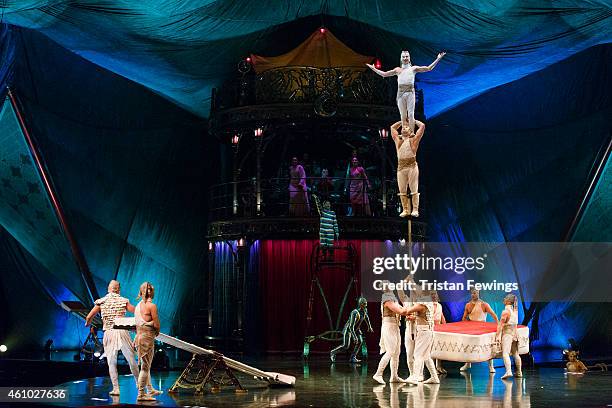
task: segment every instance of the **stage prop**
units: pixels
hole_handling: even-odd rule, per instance
[[[432,358],[441,360],[472,363],[488,361],[492,358],[501,358],[501,348],[498,349],[495,342],[497,324],[492,322],[462,321],[458,322],[436,325],[434,329],[434,342],[432,350]],[[518,341],[518,348],[519,354],[527,354],[529,351],[529,328],[525,326],[517,325]]]
[[[252,376],[258,380],[265,381],[270,385],[277,385],[294,386],[296,378],[291,376],[274,372],[266,372],[229,358],[218,352],[202,348],[162,333],[156,336],[156,340],[180,349],[193,353],[192,359],[168,392],[178,392],[178,388],[189,389],[195,389],[195,393],[203,393],[208,384],[212,392],[219,391],[222,385],[234,385],[237,392],[246,392],[234,374],[233,370]],[[134,317],[116,319],[114,327],[118,329],[135,329]]]
[[[352,287],[356,298],[359,294],[357,275],[356,250],[352,243],[345,246],[334,246],[327,248],[334,251],[334,258],[329,259],[324,254],[320,243],[313,248],[311,255],[311,280],[306,321],[306,334],[304,342],[303,357],[308,359],[310,352],[310,345],[318,339],[326,341],[336,342],[342,339],[343,334],[341,325],[343,312]],[[336,318],[334,323],[326,294],[320,282],[320,276],[326,269],[330,270],[337,269],[347,273],[347,280],[346,289],[343,295]],[[311,334],[312,326],[313,308],[315,296],[315,285],[321,296],[321,300],[328,319],[329,330],[319,334]],[[367,359],[367,347],[364,340],[362,347],[362,356]]]

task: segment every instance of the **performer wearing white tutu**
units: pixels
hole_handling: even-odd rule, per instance
[[[470,320],[471,321],[486,321],[487,315],[489,313],[497,324],[499,319],[488,303],[480,299],[478,290],[474,289],[470,291],[471,295],[471,299],[465,306],[462,321]],[[492,359],[488,361],[489,373],[495,373],[495,370]],[[460,369],[461,372],[471,368],[471,363],[467,362]]]
[[[382,71],[378,69],[372,64],[365,64],[381,77],[398,76],[398,80],[397,103],[400,114],[403,129],[409,129],[410,133],[414,133],[415,117],[414,119],[415,101],[416,101],[414,84],[416,73],[427,72],[432,71],[446,53],[444,52],[439,53],[436,59],[429,66],[414,66],[411,64],[410,53],[405,50],[401,52],[401,67],[397,67],[389,71]]]
[[[117,367],[117,356],[120,349],[128,363],[132,374],[137,382],[139,374],[138,367],[135,360],[132,341],[128,330],[120,329],[114,329],[114,323],[116,318],[123,317],[127,311],[134,312],[135,308],[130,303],[128,299],[120,296],[120,286],[119,282],[115,280],[110,280],[108,287],[108,294],[102,298],[95,301],[95,305],[86,317],[86,325],[90,324],[93,318],[97,313],[101,313],[103,324],[104,335],[103,339],[104,353],[107,359],[109,374],[113,388],[109,395],[116,396],[120,395]]]
[[[382,295],[381,304],[382,323],[381,328],[381,336],[379,344],[380,348],[380,354],[383,354],[373,378],[376,382],[384,385],[383,375],[384,371],[389,363],[391,368],[390,383],[406,382],[398,376],[399,360],[401,349],[401,337],[399,323],[400,320],[399,315],[404,314],[405,309],[399,305],[396,297],[392,291],[387,289]]]
[[[404,311],[411,319],[415,319],[417,335],[415,339],[414,354],[414,370],[406,381],[411,384],[417,385],[422,380],[424,367],[425,365],[430,373],[430,378],[423,383],[428,384],[438,384],[440,383],[435,365],[431,355],[434,338],[434,316],[440,304],[432,302],[431,296],[427,293],[423,293],[413,306]],[[415,313],[415,316],[410,316],[411,313]]]
[[[397,122],[391,126],[391,134],[395,144],[398,158],[397,179],[399,194],[402,206],[401,218],[410,215],[413,217],[419,217],[419,195],[418,191],[419,177],[419,170],[416,158],[416,154],[421,140],[425,131],[425,124],[417,120],[418,129],[415,135],[411,136],[406,127],[402,127],[401,134],[399,132],[399,128],[402,122]],[[408,201],[408,190],[410,193],[411,199],[412,211],[409,210]]]
[[[516,372],[516,377],[522,377],[522,369],[521,371],[522,362],[518,350],[518,341],[517,330],[518,320],[517,297],[513,294],[508,294],[503,301],[505,308],[498,323],[496,335],[496,340],[501,343],[502,353],[505,369],[505,374],[500,378],[505,379],[513,376],[511,369],[510,353],[514,357]]]

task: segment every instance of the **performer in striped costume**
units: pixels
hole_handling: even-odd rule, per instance
[[[331,205],[329,201],[323,201],[323,208],[320,215],[320,245],[322,249],[324,258],[327,258],[328,252],[333,255],[333,250],[334,240],[339,238],[339,230],[335,212],[331,209]]]
[[[361,325],[365,322],[368,332],[373,332],[367,310],[367,299],[362,297],[358,301],[358,306],[350,313],[349,318],[343,329],[343,342],[337,347],[330,352],[330,358],[332,362],[335,362],[336,354],[342,350],[348,350],[353,343],[354,345],[353,350],[349,361],[352,363],[358,363],[361,361],[357,358],[357,354],[362,345],[363,339],[363,335],[361,329]]]

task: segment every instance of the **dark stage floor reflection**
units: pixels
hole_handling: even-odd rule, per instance
[[[174,382],[180,372],[153,373],[153,385],[165,391],[156,402],[143,404],[157,406],[254,407],[274,406],[355,407],[505,407],[574,407],[605,406],[612,403],[612,373],[594,372],[582,376],[568,375],[560,368],[539,368],[525,371],[523,379],[500,380],[504,368],[498,366],[496,374],[489,374],[485,364],[475,364],[470,373],[459,373],[458,366],[448,363],[449,374],[441,377],[441,384],[416,386],[395,384],[379,385],[374,383],[371,377],[378,361],[371,360],[368,364],[357,366],[340,363],[331,366],[326,360],[314,360],[305,366],[300,359],[265,359],[248,362],[266,370],[275,371],[296,376],[297,380],[295,388],[269,388],[254,380],[241,376],[240,380],[249,392],[241,394],[237,393],[230,386],[219,392],[195,396],[187,391],[177,394],[170,394],[166,391]],[[103,377],[70,382],[62,385],[69,389],[70,399],[69,406],[101,406],[115,404],[136,404],[136,390],[133,378],[121,375],[121,396],[113,399],[108,396],[111,381]]]

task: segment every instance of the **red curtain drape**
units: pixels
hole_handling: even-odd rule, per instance
[[[259,265],[260,302],[262,314],[262,333],[264,350],[268,352],[302,352],[306,330],[306,321],[311,278],[311,253],[319,240],[261,240]],[[337,318],[339,306],[349,281],[350,274],[338,268],[325,268],[319,275],[320,282],[326,294],[334,325]],[[313,320],[308,334],[318,334],[329,329],[329,323],[319,291],[315,286],[315,295],[313,307]],[[368,309],[375,332],[366,336],[369,352],[377,352],[379,335],[380,320],[379,303],[370,303]],[[373,241],[343,240],[338,243],[339,247],[352,243],[356,250],[356,278],[360,279],[360,256],[362,245],[367,245]],[[355,291],[351,290],[341,318],[340,330],[356,303]],[[312,345],[312,351],[329,351],[333,343],[318,341]]]

